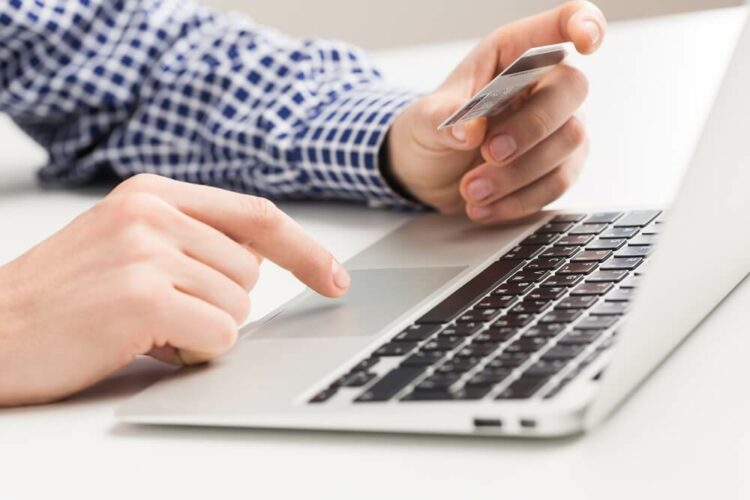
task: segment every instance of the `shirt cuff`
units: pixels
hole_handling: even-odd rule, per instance
[[[410,91],[395,89],[378,80],[352,88],[337,96],[312,116],[306,129],[297,138],[297,151],[298,165],[308,178],[310,188],[316,197],[354,200],[366,203],[372,207],[392,207],[404,209],[424,209],[425,206],[401,195],[389,185],[380,168],[380,152],[392,123],[403,108],[414,100],[419,94]]]

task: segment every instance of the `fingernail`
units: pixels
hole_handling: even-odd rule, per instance
[[[593,45],[597,44],[600,38],[600,31],[598,25],[593,21],[585,21],[583,25],[585,30],[587,33]]]
[[[334,257],[332,260],[332,271],[334,284],[340,289],[344,290],[349,288],[351,281],[350,275],[348,273]]]
[[[493,138],[489,145],[490,153],[495,160],[499,162],[504,160],[512,155],[517,149],[517,145],[512,136],[505,134],[507,135],[501,135]]]
[[[461,123],[456,125],[452,127],[451,131],[454,138],[460,142],[464,142],[466,139],[466,129],[465,124]]]
[[[491,209],[486,206],[474,206],[470,208],[470,213],[473,219],[483,219],[488,218],[491,214]]]
[[[491,195],[492,191],[492,186],[490,182],[484,179],[476,179],[468,184],[467,189],[467,193],[468,197],[475,201],[479,201],[486,198]]]

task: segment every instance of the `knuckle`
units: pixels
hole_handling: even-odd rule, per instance
[[[113,191],[113,193],[125,193],[148,192],[154,189],[162,179],[160,176],[153,174],[141,173],[127,179],[119,184]]]
[[[274,203],[266,198],[251,196],[242,197],[246,204],[246,208],[249,213],[250,219],[254,221],[258,230],[265,232],[276,228],[280,222],[281,212]]]
[[[156,197],[152,195],[140,192],[133,192],[110,198],[106,201],[114,224],[119,227],[126,227],[135,223],[152,223],[158,220],[159,216],[163,211],[163,203]]]
[[[165,247],[148,227],[141,225],[133,225],[126,230],[122,237],[122,244],[120,249],[122,258],[127,262],[141,262],[154,261],[161,257],[164,253]]]
[[[563,128],[563,133],[567,143],[575,148],[582,146],[586,141],[587,136],[586,132],[586,128],[583,122],[576,117],[571,117],[566,123]]]
[[[120,280],[118,288],[119,294],[119,302],[130,312],[138,311],[142,313],[147,310],[158,307],[163,302],[166,288],[161,280],[157,271],[145,265],[134,265],[126,268],[124,275]]]

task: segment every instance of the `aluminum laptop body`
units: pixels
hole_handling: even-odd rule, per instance
[[[306,291],[259,322],[245,328],[235,350],[208,366],[183,370],[136,395],[117,410],[120,420],[132,423],[283,428],[540,437],[578,433],[597,425],[626,398],[750,271],[750,125],[750,27],[746,26],[676,199],[663,223],[655,217],[636,238],[648,240],[647,227],[658,228],[659,239],[643,273],[624,270],[620,275],[639,282],[632,299],[617,296],[608,301],[591,274],[571,275],[590,294],[550,300],[552,313],[519,314],[518,305],[478,310],[480,304],[516,300],[505,292],[517,292],[527,284],[510,276],[521,271],[547,277],[548,271],[522,271],[532,262],[558,262],[553,258],[531,256],[535,251],[554,256],[568,246],[517,246],[524,241],[552,241],[555,237],[581,243],[591,227],[604,232],[587,239],[607,244],[614,240],[601,240],[607,232],[627,238],[628,225],[593,224],[583,216],[546,212],[522,226],[480,229],[462,217],[445,218],[435,214],[421,214],[347,262],[354,285],[341,301],[329,301]],[[493,314],[493,323],[472,322],[441,324],[425,320],[451,304],[451,298],[482,281],[494,267],[501,269],[501,295],[490,290],[474,300],[467,314]],[[599,311],[629,309],[625,316],[594,316],[592,311],[544,338],[529,334],[556,331],[555,314],[574,317],[559,306],[585,302],[588,295]],[[481,396],[467,380],[483,382],[479,372],[451,375],[452,367],[495,374],[500,381]],[[528,354],[514,352],[536,342],[550,344],[517,368],[503,368],[503,363]],[[585,269],[587,262],[574,256],[592,249],[572,249],[560,269]],[[540,373],[552,372],[539,387],[519,382],[533,366]],[[538,296],[562,287],[546,287],[543,283],[526,287]],[[633,238],[614,252],[640,252]],[[457,342],[454,348],[429,355],[429,348]],[[446,358],[426,368],[415,368],[423,359]],[[448,335],[467,325],[477,330],[464,336]],[[596,276],[615,276],[617,270],[595,269]],[[572,362],[555,360],[553,354],[577,356]],[[625,281],[609,283],[626,296]],[[596,338],[591,345],[574,343],[578,338]],[[625,260],[630,253],[621,254],[621,262],[637,264],[637,257]],[[454,380],[464,389],[456,391],[444,382]],[[420,340],[421,333],[441,330],[432,337]],[[685,286],[684,275],[701,286]],[[552,321],[549,328],[542,324],[541,314]],[[520,263],[511,273],[508,262]],[[569,279],[555,271],[558,281]],[[523,299],[524,304],[544,303]]]

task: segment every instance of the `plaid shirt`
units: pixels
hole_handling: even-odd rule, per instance
[[[43,182],[70,185],[84,184],[105,168],[124,178],[143,171],[278,199],[346,199],[377,205],[412,206],[388,186],[380,171],[377,160],[387,132],[397,112],[410,102],[414,94],[387,86],[361,51],[337,42],[314,39],[296,41],[238,15],[221,15],[187,0],[2,0],[0,7],[0,108],[49,152],[49,163],[39,172]]]

